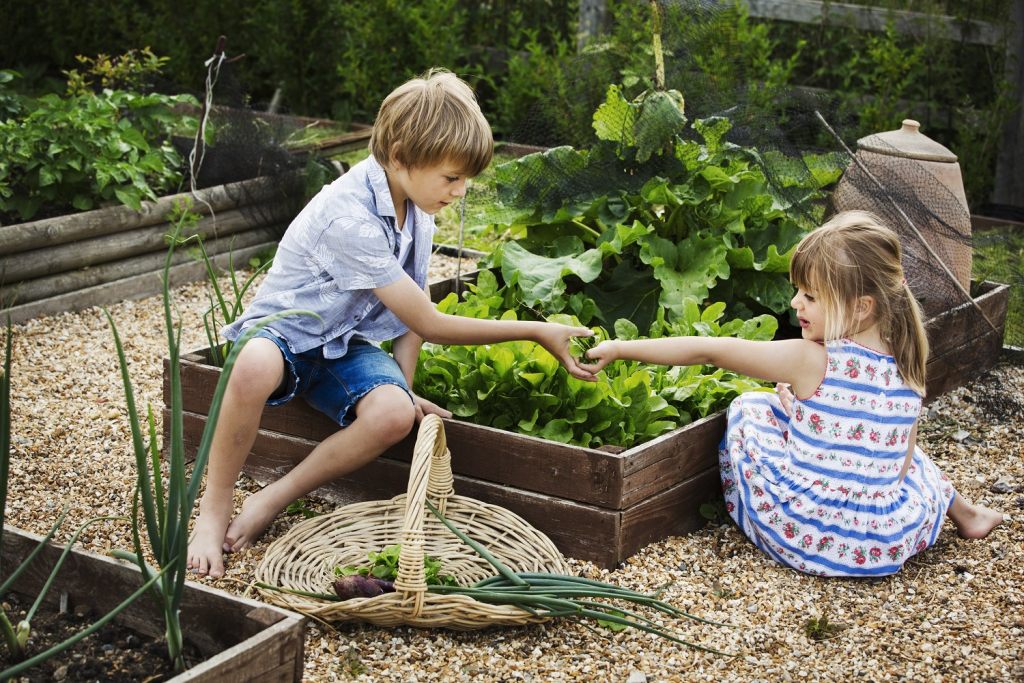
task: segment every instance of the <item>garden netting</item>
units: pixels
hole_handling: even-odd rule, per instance
[[[791,292],[785,277],[785,257],[803,234],[839,209],[872,210],[901,236],[907,280],[929,318],[962,309],[955,333],[965,337],[1003,324],[1002,316],[977,305],[992,280],[1010,285],[1011,312],[1006,321],[1006,344],[1023,345],[1021,242],[1012,232],[989,231],[974,240],[966,199],[949,176],[956,163],[927,151],[912,159],[898,138],[885,135],[851,138],[855,123],[829,92],[783,86],[747,52],[752,41],[736,34],[738,6],[698,0],[616,3],[617,17],[606,17],[604,33],[591,36],[579,54],[566,58],[536,103],[498,147],[495,172],[473,181],[460,215],[441,218],[461,225],[460,236],[515,237],[523,249],[504,247],[489,263],[518,273],[523,306],[535,311],[579,313],[568,299],[579,291],[596,300],[600,314],[583,323],[613,327],[617,315],[631,311],[642,332],[657,316],[651,296],[672,314],[672,299],[692,295],[702,302],[723,301],[733,316],[773,313],[785,326]],[[579,263],[579,254],[599,246],[605,264],[620,258],[634,222],[653,223],[666,243],[639,251],[640,263],[620,261],[613,272],[594,277],[588,265]],[[627,21],[646,26],[646,35],[624,52],[611,34]],[[632,295],[636,304],[611,303],[609,291]],[[992,352],[965,344],[964,354]],[[974,259],[975,240],[987,255]],[[618,225],[618,239],[605,231]]]
[[[322,130],[330,122],[264,112],[252,107],[246,87],[239,77],[239,64],[245,54],[231,54],[222,38],[204,66],[205,82],[197,95],[199,106],[189,111],[198,121],[203,133],[194,137],[174,139],[174,144],[186,161],[185,175],[182,182],[184,191],[222,186],[240,213],[252,224],[275,226],[279,238],[302,206],[312,184],[330,179],[333,171],[316,156],[315,146],[309,144],[310,135]],[[203,211],[201,199],[192,207],[197,211]],[[218,226],[214,220],[214,238]]]

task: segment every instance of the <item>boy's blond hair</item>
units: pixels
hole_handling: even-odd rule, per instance
[[[846,211],[835,215],[823,225],[809,233],[797,247],[790,264],[790,275],[792,283],[815,294],[823,309],[826,327],[825,340],[833,340],[852,335],[853,305],[858,298],[865,295],[872,297],[875,303],[874,318],[905,382],[921,395],[925,394],[928,341],[920,306],[907,285],[901,264],[902,252],[899,236],[872,214],[862,211]]]
[[[451,162],[469,178],[480,174],[491,161],[493,153],[492,131],[481,111],[470,86],[450,71],[434,67],[420,77],[408,81],[391,92],[381,104],[370,138],[370,150],[377,161],[384,166],[397,162],[412,168],[420,168]]]

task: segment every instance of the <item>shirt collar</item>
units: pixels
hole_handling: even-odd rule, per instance
[[[388,182],[385,170],[382,166],[371,154],[367,159],[367,178],[374,196],[377,212],[381,216],[388,216],[395,219],[397,215]]]

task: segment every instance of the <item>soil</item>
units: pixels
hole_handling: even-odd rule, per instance
[[[12,680],[25,683],[80,682],[127,683],[155,683],[173,678],[175,673],[167,654],[165,642],[137,632],[120,624],[115,619],[71,648],[32,668]],[[101,615],[90,614],[86,609],[78,608],[61,613],[45,603],[33,617],[27,655],[31,657],[85,629]],[[5,596],[3,607],[13,623],[22,619],[34,599],[12,593]],[[195,666],[205,658],[200,653],[186,644],[187,653],[186,662]],[[15,664],[4,647],[0,653],[0,671]]]

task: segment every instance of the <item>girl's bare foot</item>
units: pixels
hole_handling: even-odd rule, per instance
[[[249,548],[267,529],[283,508],[276,505],[269,499],[268,490],[264,489],[253,494],[243,502],[241,511],[229,524],[223,538],[225,552],[236,552]]]
[[[223,549],[226,531],[230,518],[231,511],[229,508],[226,514],[209,511],[205,512],[201,510],[194,525],[193,534],[188,543],[187,568],[199,575],[208,575],[214,578],[224,576]]]
[[[972,539],[978,539],[986,537],[993,529],[1004,521],[1003,513],[981,505],[968,502],[957,493],[949,510],[948,515],[957,527],[958,535],[963,538]]]

